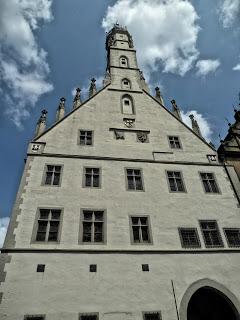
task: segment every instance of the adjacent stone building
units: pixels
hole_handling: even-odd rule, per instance
[[[47,110],[43,111],[38,123],[35,137],[29,145],[26,163],[1,256],[0,279],[0,320],[10,320],[197,320],[239,320],[240,304],[240,209],[232,179],[226,169],[232,170],[232,165],[219,163],[216,150],[203,139],[196,120],[191,116],[193,131],[183,123],[176,101],[172,101],[172,112],[165,107],[159,88],[156,88],[156,97],[151,96],[143,75],[138,66],[132,37],[125,28],[115,25],[106,38],[107,70],[103,88],[97,92],[95,80],[91,81],[88,101],[82,102],[79,89],[77,89],[72,111],[65,115],[65,98],[61,99],[57,112],[56,123],[46,130]]]

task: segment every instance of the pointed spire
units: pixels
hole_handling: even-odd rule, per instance
[[[47,114],[48,113],[45,109],[40,112],[42,113],[37,123],[35,135],[38,136],[44,132],[46,128]]]
[[[82,102],[81,101],[81,90],[82,89],[78,88],[77,87],[76,92],[73,102],[73,109],[74,109],[80,106]]]
[[[56,117],[56,121],[58,121],[62,119],[64,117],[65,113],[65,102],[66,100],[63,96],[60,100],[60,102],[57,110]]]
[[[164,107],[164,102],[162,97],[161,92],[159,87],[156,87],[155,89],[156,93],[155,97]]]
[[[192,125],[192,129],[195,133],[201,137],[202,137],[202,136],[199,125],[198,124],[197,120],[194,119],[194,115],[192,114],[190,115],[189,116],[190,120],[191,118]]]
[[[96,80],[97,79],[93,78],[92,77],[90,86],[89,91],[89,98],[96,94],[97,93],[96,84]]]
[[[182,121],[182,119],[181,115],[180,110],[177,105],[175,100],[173,100],[171,101],[172,105],[173,109],[172,108],[172,113]]]

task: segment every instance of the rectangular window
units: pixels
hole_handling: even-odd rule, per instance
[[[100,243],[104,242],[104,211],[92,210],[83,210],[82,215],[82,242],[96,243]]]
[[[240,229],[236,228],[231,228],[227,229],[225,228],[224,230],[229,247],[240,247]]]
[[[45,315],[26,315],[28,316],[24,316],[24,320],[45,320]]]
[[[60,218],[61,220],[61,210],[59,209],[39,209],[39,215],[37,223],[37,228],[36,241],[52,242],[56,242],[59,240]]]
[[[79,316],[79,320],[98,320],[98,314],[92,313],[90,314],[82,314]]]
[[[200,221],[200,225],[202,232],[204,240],[206,247],[223,247],[223,242],[219,231],[218,226],[216,221]]]
[[[179,233],[181,241],[182,247],[185,248],[200,248],[201,246],[201,244],[199,238],[198,233],[196,228],[179,228]]]
[[[132,238],[134,243],[149,243],[151,242],[149,228],[149,220],[147,216],[142,216],[138,217],[132,216],[131,218],[130,216],[130,220],[132,231]]]
[[[92,131],[80,130],[80,145],[92,145],[93,143],[93,133]]]
[[[139,169],[126,169],[127,181],[127,189],[130,190],[143,190],[143,186],[141,170]]]
[[[84,186],[86,187],[99,188],[100,186],[100,169],[98,168],[84,168]]]
[[[171,148],[174,149],[181,149],[181,145],[180,142],[179,137],[175,136],[171,136],[167,137],[169,138],[169,143]]]
[[[160,312],[146,312],[142,315],[144,315],[144,320],[160,320],[162,319],[161,314]]]
[[[203,183],[204,188],[206,193],[219,193],[219,190],[217,184],[215,180],[214,175],[213,173],[200,173],[201,178]]]
[[[60,179],[62,168],[62,166],[58,165],[46,165],[45,174],[44,184],[47,185],[59,186],[60,184]]]
[[[167,178],[168,176],[170,190],[173,192],[185,192],[185,188],[184,186],[182,177],[181,172],[175,171],[167,171]]]

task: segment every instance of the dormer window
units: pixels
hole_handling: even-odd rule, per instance
[[[131,97],[132,96],[126,95],[125,94],[122,98],[122,113],[125,114],[134,114],[134,108],[133,101]]]
[[[122,88],[125,89],[131,89],[131,84],[129,80],[127,79],[123,79],[122,82]]]
[[[123,56],[121,56],[120,59],[120,67],[124,67],[127,68],[128,66],[128,61],[127,57]]]

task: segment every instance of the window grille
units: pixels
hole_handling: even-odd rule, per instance
[[[219,190],[213,174],[214,173],[200,173],[201,177],[204,187],[206,193],[219,193]]]
[[[170,146],[172,149],[181,149],[181,145],[180,142],[179,137],[175,136],[169,136],[169,140]]]
[[[184,192],[185,190],[182,177],[181,172],[173,171],[167,171],[167,175],[169,182],[170,190],[173,192]]]
[[[200,241],[198,235],[197,229],[195,228],[179,228],[179,233],[181,241],[181,243],[183,248],[200,248],[201,246]]]
[[[40,209],[39,211],[38,226],[37,230],[36,241],[45,241],[49,242],[54,241],[54,242],[58,241],[59,229],[60,224],[61,210],[57,209]]]
[[[141,170],[139,169],[128,169],[126,170],[127,176],[127,184],[128,190],[143,190],[143,186]]]
[[[218,226],[216,221],[200,221],[200,224],[204,239],[206,247],[223,247],[223,244],[221,236],[219,231]]]
[[[142,217],[131,217],[131,224],[133,240],[134,243],[150,243],[149,225],[149,221],[148,217],[140,216]]]
[[[93,143],[93,133],[92,131],[80,130],[80,145],[92,145]]]
[[[85,168],[85,184],[84,182],[85,187],[89,187],[96,188],[100,187],[100,169],[98,168]]]
[[[93,242],[91,243],[98,242],[96,243],[105,241],[104,240],[104,229],[103,231],[104,223],[104,211],[99,211],[83,210],[83,219],[82,223],[83,229],[82,241],[85,242]]]
[[[60,178],[62,167],[63,166],[53,165],[47,165],[46,168],[45,181],[45,185],[53,185],[57,186],[60,185]]]
[[[234,228],[230,228],[232,229],[224,229],[224,230],[229,247],[240,247],[240,229]]]

